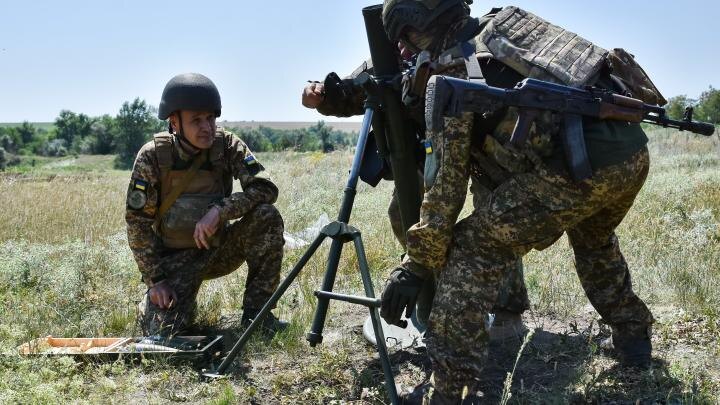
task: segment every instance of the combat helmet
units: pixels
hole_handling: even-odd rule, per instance
[[[404,30],[408,28],[412,28],[420,32],[425,32],[437,25],[448,25],[456,21],[459,17],[469,15],[470,10],[468,5],[472,4],[472,0],[384,0],[382,14],[383,24],[387,33],[389,38],[394,41],[399,40]]]
[[[221,101],[219,92],[215,85],[210,79],[203,75],[196,73],[185,73],[173,77],[166,85],[163,91],[158,111],[158,119],[165,120],[174,112],[180,110],[193,110],[214,111],[217,118],[221,115]]]

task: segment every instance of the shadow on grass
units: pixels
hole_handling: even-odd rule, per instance
[[[594,354],[596,343],[585,334],[563,334],[537,329],[532,339],[525,348],[513,375],[510,403],[614,403],[618,404],[686,402],[688,394],[682,394],[682,382],[672,377],[666,362],[656,360],[649,371],[623,367],[609,359]],[[512,372],[522,342],[518,337],[499,342],[492,342],[489,347],[488,359],[479,385],[484,401],[491,404],[500,402],[507,376]],[[395,352],[391,357],[396,384],[400,383],[404,388],[411,387],[429,379],[432,370],[427,353],[410,350]],[[382,396],[386,395],[381,364],[377,358],[356,372],[356,391],[369,386],[377,386]],[[413,375],[408,375],[408,370],[414,370]]]

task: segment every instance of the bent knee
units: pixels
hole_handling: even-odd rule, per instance
[[[282,217],[280,213],[274,205],[270,204],[259,204],[244,216],[255,221],[269,225],[276,225],[278,224],[282,226],[284,224]]]

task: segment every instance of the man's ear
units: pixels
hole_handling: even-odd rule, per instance
[[[180,119],[179,114],[179,112],[174,112],[168,117],[169,123],[173,133],[178,133],[180,127],[179,124]]]

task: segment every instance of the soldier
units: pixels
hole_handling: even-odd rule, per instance
[[[459,118],[445,118],[441,130],[426,132],[432,151],[427,157],[424,176],[425,188],[420,221],[407,231],[407,254],[401,265],[393,271],[383,293],[382,315],[390,324],[398,321],[407,303],[414,301],[425,278],[438,278],[426,341],[433,369],[430,387],[421,393],[430,404],[479,403],[478,384],[486,357],[488,337],[483,314],[491,310],[507,272],[513,269],[512,264],[532,249],[545,249],[566,232],[575,254],[576,271],[589,300],[611,329],[614,352],[623,364],[644,366],[651,361],[650,327],[654,319],[645,304],[633,292],[628,267],[620,251],[615,232],[645,181],[649,166],[647,138],[638,124],[584,119],[583,126],[593,177],[579,182],[572,179],[559,138],[560,118],[544,112],[534,123],[528,144],[518,147],[507,142],[518,111],[506,108],[494,114],[478,116],[466,112]],[[435,74],[482,80],[492,86],[510,88],[527,76],[574,86],[595,85],[620,92],[633,81],[613,75],[606,51],[583,39],[514,6],[495,10],[480,19],[471,18],[465,0],[384,0],[383,23],[391,40],[399,40],[415,52],[428,51],[435,64]],[[478,169],[489,178],[492,190],[487,209],[476,210],[456,224],[465,197],[469,176]]]
[[[365,94],[361,87],[352,82],[362,72],[372,72],[371,60],[362,64],[346,78],[341,80],[335,73],[329,73],[323,83],[313,81],[304,87],[302,95],[302,104],[308,108],[315,109],[322,114],[328,116],[347,117],[364,114]],[[501,341],[522,336],[527,330],[522,320],[522,313],[530,307],[527,291],[523,277],[523,266],[522,259],[513,264],[517,270],[508,272],[496,304],[492,310],[493,316],[492,326],[489,332],[492,341]],[[387,211],[393,233],[402,246],[406,247],[405,229],[403,229],[397,197],[394,193]],[[475,209],[483,209],[487,207],[489,192],[485,180],[477,171],[472,177],[471,189]],[[435,283],[425,283],[424,294],[429,295],[427,299],[418,299],[418,317],[421,322],[426,323]],[[407,107],[419,134],[424,138],[425,126],[423,105],[417,103]],[[398,45],[401,56],[409,63],[417,55],[410,51],[403,43],[399,41]]]
[[[273,205],[278,195],[277,185],[261,175],[264,169],[244,142],[228,131],[216,127],[216,119],[222,111],[219,92],[211,80],[201,74],[191,73],[176,76],[167,83],[163,92],[158,115],[161,120],[169,120],[169,132],[159,133],[140,150],[135,161],[127,196],[126,218],[129,244],[148,290],[140,306],[140,323],[146,335],[175,335],[186,330],[192,325],[196,310],[196,296],[203,281],[232,273],[246,260],[248,267],[241,324],[248,325],[275,290],[279,282],[284,241],[282,216]],[[273,331],[285,325],[270,313],[263,323],[266,329]],[[243,191],[232,193],[233,178],[240,181]]]

